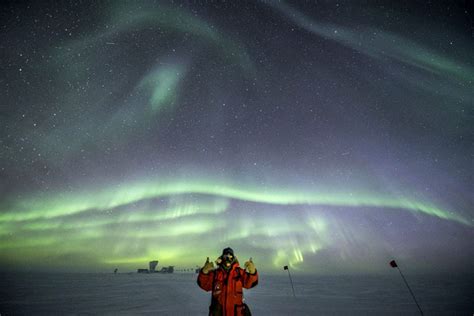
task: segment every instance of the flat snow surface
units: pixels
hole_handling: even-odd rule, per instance
[[[97,274],[77,273],[57,274],[35,273],[2,273],[0,277],[0,315],[53,315],[75,314],[126,315],[143,314],[166,315],[207,315],[210,294],[197,287],[195,274]],[[419,315],[418,310],[400,276],[394,273],[388,276],[312,276],[294,275],[293,279],[297,298],[293,297],[287,274],[269,275],[261,274],[259,284],[254,288],[243,293],[254,315],[379,315],[383,314],[410,315]],[[445,276],[407,276],[408,281],[426,315],[472,315],[474,311],[474,289],[472,276],[459,277]]]

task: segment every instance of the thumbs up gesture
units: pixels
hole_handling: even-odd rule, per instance
[[[207,257],[207,259],[202,269],[202,270],[204,274],[208,274],[209,272],[209,271],[213,270],[214,266],[213,262],[211,262],[209,261],[209,257]]]
[[[255,264],[253,262],[251,257],[249,260],[250,261],[245,262],[245,267],[250,274],[255,274],[256,270]]]

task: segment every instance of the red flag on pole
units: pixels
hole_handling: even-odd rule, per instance
[[[284,268],[284,270],[288,270],[288,266],[286,265],[282,268]]]
[[[396,264],[395,260],[391,260],[393,261],[390,261],[390,266],[394,268],[398,267],[397,262]]]

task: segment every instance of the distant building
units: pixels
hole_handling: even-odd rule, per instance
[[[170,266],[166,267],[164,267],[158,272],[161,273],[174,273],[174,266]]]
[[[158,264],[158,261],[150,261],[149,264],[149,269],[150,273],[152,273],[156,272],[155,269]]]
[[[158,262],[159,261],[155,260],[149,262],[149,269],[137,269],[137,273],[174,273],[174,266],[162,267],[162,269],[158,271],[156,269]]]

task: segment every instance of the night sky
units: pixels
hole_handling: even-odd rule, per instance
[[[368,2],[344,1],[275,2],[271,1],[183,1],[19,2],[2,2],[0,26],[0,268],[81,271],[128,271],[146,267],[150,259],[181,269],[203,264],[207,257],[216,258],[224,247],[231,246],[242,263],[251,256],[259,271],[277,271],[287,264],[301,273],[375,273],[387,271],[389,260],[396,259],[406,272],[471,272],[474,258],[474,76],[473,5],[468,1],[386,1]]]

